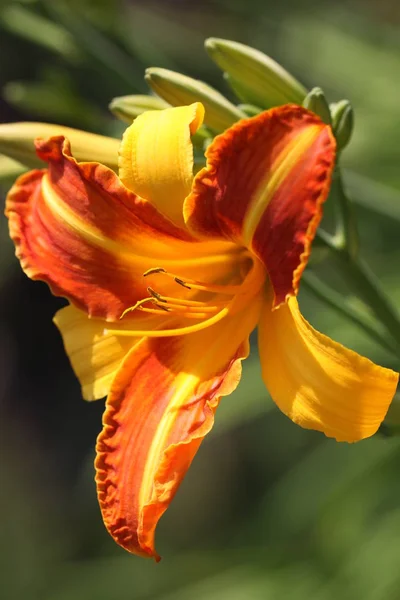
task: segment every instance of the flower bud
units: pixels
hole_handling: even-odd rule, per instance
[[[331,115],[329,107],[325,97],[324,93],[321,88],[315,87],[309,92],[303,102],[303,106],[309,110],[313,112],[320,117],[323,122],[327,124],[331,124]]]
[[[0,153],[5,155],[31,168],[43,167],[43,162],[37,157],[34,144],[35,138],[47,138],[59,135],[63,135],[70,141],[73,154],[78,161],[92,161],[101,163],[116,171],[118,170],[118,153],[120,140],[54,124],[35,122],[20,122],[0,124]]]
[[[131,124],[136,117],[148,110],[154,110],[167,108],[168,104],[163,100],[155,96],[145,95],[127,95],[113,98],[109,105],[110,111],[118,118],[124,122]]]
[[[146,72],[145,78],[152,90],[166,101],[173,106],[177,106],[186,105],[198,101],[204,105],[205,111],[205,116],[204,121],[207,126],[216,132],[223,131],[239,120],[247,116],[221,94],[209,85],[176,72],[160,68],[148,68]]]
[[[10,184],[21,174],[26,171],[26,167],[19,162],[7,156],[0,154],[0,184]]]
[[[267,108],[292,102],[301,104],[307,92],[305,88],[281,66],[272,59],[263,53],[246,45],[237,42],[215,38],[209,38],[205,43],[205,48],[210,56],[218,66],[228,74],[228,80],[233,90],[243,102],[247,102],[263,108]]]
[[[337,141],[338,150],[344,149],[350,141],[352,135],[354,124],[354,112],[349,100],[342,100],[338,102],[330,105],[331,110],[333,131]]]
[[[246,103],[244,104],[239,104],[238,107],[243,112],[249,117],[252,117],[257,115],[261,113],[262,109],[252,104],[248,104]]]

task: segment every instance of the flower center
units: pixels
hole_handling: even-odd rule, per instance
[[[189,298],[185,298],[165,295],[148,286],[147,289],[149,296],[140,300],[134,305],[123,312],[121,319],[130,312],[138,310],[146,313],[179,319],[181,326],[171,329],[162,327],[150,330],[141,331],[132,329],[107,330],[107,333],[124,336],[166,337],[193,333],[215,324],[227,316],[235,314],[244,309],[260,290],[266,278],[265,270],[261,262],[248,254],[246,258],[247,267],[241,283],[237,284],[221,284],[207,283],[187,278],[183,278],[160,267],[151,268],[142,274],[145,277],[158,275],[172,279],[176,284],[195,293]],[[193,319],[199,322],[192,325],[181,324],[184,319]],[[201,296],[201,300],[193,300],[193,295],[196,297]],[[244,262],[240,264],[243,269]]]

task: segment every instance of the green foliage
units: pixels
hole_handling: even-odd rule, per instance
[[[263,387],[258,361],[252,356],[244,365],[244,376],[238,390],[223,401],[217,413],[215,428],[205,442],[171,508],[159,524],[158,539],[163,561],[158,565],[124,554],[106,534],[101,521],[93,486],[93,449],[101,418],[101,403],[84,404],[50,320],[58,305],[54,300],[43,300],[40,284],[22,283],[4,221],[0,219],[0,302],[2,306],[0,348],[1,486],[0,595],[8,600],[333,600],[397,600],[400,594],[400,577],[398,567],[400,515],[399,439],[380,435],[356,445],[338,445],[317,433],[300,430],[276,410]],[[202,49],[202,40],[210,35],[239,40],[266,52],[311,88],[318,83],[332,103],[348,97],[357,115],[353,136],[342,157],[343,175],[359,223],[361,253],[379,276],[396,307],[400,302],[399,265],[400,177],[398,149],[400,132],[398,36],[400,25],[385,20],[384,7],[398,13],[396,0],[370,5],[361,18],[357,2],[336,3],[312,0],[305,3],[254,0],[214,1],[206,3],[33,0],[22,2],[9,0],[0,6],[0,51],[7,59],[0,62],[1,94],[6,119],[53,121],[119,137],[123,127],[106,109],[112,97],[148,93],[143,77],[146,66],[173,69],[202,79],[229,95],[230,89]],[[365,335],[345,314],[361,307],[335,270],[328,268],[324,251],[312,267],[337,294],[347,294],[341,315],[310,293],[310,285],[302,288],[300,298],[303,312],[317,328],[376,361],[398,369],[398,360]],[[11,178],[23,171],[20,164],[0,158],[1,190],[5,192]],[[329,230],[333,221],[332,201],[328,202],[324,225]],[[393,407],[386,432],[398,424],[398,409]],[[258,103],[244,94],[255,106],[240,106],[244,112],[258,111]],[[374,327],[370,313],[363,306],[364,318]],[[390,338],[383,329],[374,330],[376,335]]]

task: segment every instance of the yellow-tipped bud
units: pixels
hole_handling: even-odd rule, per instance
[[[330,109],[326,100],[324,93],[321,88],[315,87],[309,92],[303,102],[304,107],[318,115],[325,124],[331,124],[331,116]]]
[[[129,95],[113,98],[109,105],[110,111],[118,118],[124,122],[131,124],[134,119],[141,114],[149,110],[157,110],[167,108],[169,105],[163,100],[155,96],[145,95]]]
[[[223,131],[239,120],[247,116],[221,94],[213,88],[201,81],[196,80],[176,72],[160,68],[148,68],[146,72],[145,78],[152,90],[166,101],[173,106],[178,106],[187,105],[197,101],[201,102],[205,109],[205,116],[204,121],[207,126],[216,132]]]
[[[237,42],[215,38],[209,38],[205,43],[205,47],[209,55],[220,68],[228,74],[227,81],[242,102],[250,103],[263,108],[268,108],[292,102],[301,104],[308,91],[291,75],[282,67],[272,59],[258,50]]]
[[[354,112],[349,100],[342,100],[330,105],[333,131],[337,141],[338,150],[341,150],[345,148],[349,142],[351,138],[354,126]]]
[[[19,122],[15,123],[0,124],[0,153],[5,155],[31,168],[44,167],[43,163],[36,155],[34,144],[35,138],[47,138],[52,136],[63,135],[70,141],[73,154],[78,161],[92,161],[101,163],[116,171],[118,170],[118,152],[121,140],[53,124],[34,122]]]
[[[109,105],[110,111],[118,118],[122,121],[131,124],[136,117],[149,110],[161,110],[169,107],[169,104],[159,97],[147,95],[128,95],[114,98]],[[211,133],[202,125],[192,137],[193,144],[198,148],[204,149],[204,145],[209,139],[213,137]]]

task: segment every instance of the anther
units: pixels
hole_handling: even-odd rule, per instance
[[[149,269],[143,273],[143,277],[146,277],[153,274],[162,273],[166,273],[166,271],[164,268],[160,267],[155,267]]]
[[[181,279],[177,277],[174,277],[174,281],[180,285],[190,290],[190,289],[193,289],[188,285]]]
[[[147,290],[151,296],[160,302],[167,302],[161,295],[149,286],[148,288],[147,286]]]

